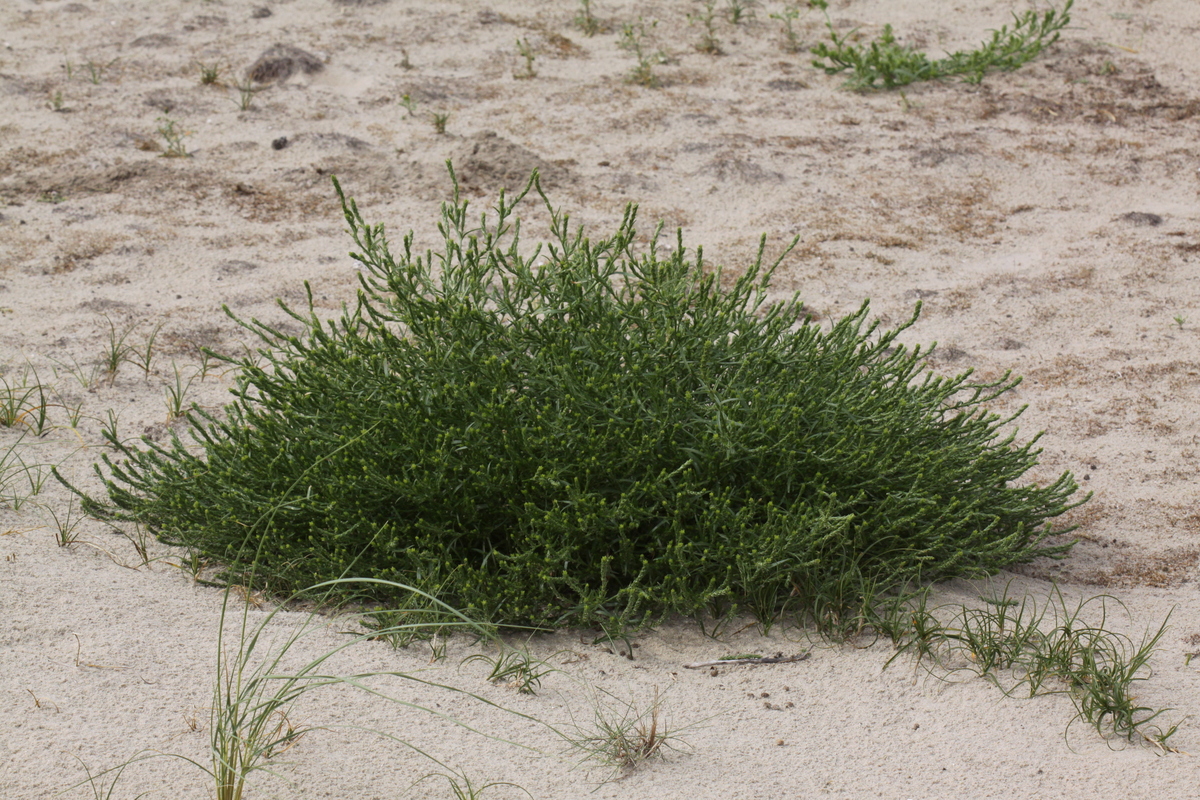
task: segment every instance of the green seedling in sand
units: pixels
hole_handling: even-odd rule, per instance
[[[184,382],[177,364],[172,362],[174,379],[172,384],[168,384],[164,389],[164,395],[167,407],[167,423],[173,422],[186,414],[185,395],[198,375],[194,374]]]
[[[445,135],[449,117],[448,113],[433,112],[431,116],[432,123],[435,131],[438,135]]]
[[[189,134],[180,128],[175,121],[164,115],[158,118],[158,133],[166,141],[166,146],[162,155],[166,157],[190,157],[183,140]]]
[[[151,331],[146,340],[140,348],[130,345],[126,353],[125,359],[142,370],[144,375],[148,380],[152,367],[155,343],[159,332],[166,322],[161,320]],[[130,332],[141,324],[139,323],[130,328]]]
[[[133,345],[127,343],[128,336],[137,328],[140,323],[135,323],[118,333],[115,322],[105,314],[104,319],[108,325],[109,329],[107,346],[102,355],[101,366],[109,386],[113,385],[121,364],[129,361],[134,351]]]
[[[253,106],[253,102],[255,95],[269,87],[257,84],[249,78],[245,78],[240,82],[233,85],[233,88],[238,92],[235,101],[240,111],[249,111]]]
[[[517,39],[516,46],[519,54],[524,61],[524,71],[519,73],[514,73],[513,77],[517,79],[530,79],[537,76],[533,66],[536,56],[527,39]]]
[[[718,55],[722,53],[719,40],[716,34],[716,0],[703,0],[704,11],[693,15],[689,13],[688,18],[690,24],[699,23],[704,26],[704,32],[696,46],[697,51],[712,55]]]
[[[635,56],[637,63],[627,79],[632,83],[650,88],[658,87],[659,82],[653,71],[653,65],[666,63],[669,59],[661,48],[654,48],[648,37],[647,24],[640,17],[637,23],[625,23],[618,41],[618,46]],[[659,22],[654,20],[649,23],[649,29],[653,30]]]
[[[197,65],[200,75],[200,84],[208,86],[220,85],[220,77],[225,67],[219,62],[215,62],[210,64],[198,63]]]
[[[801,12],[800,3],[794,2],[785,3],[783,10],[779,12],[769,14],[769,18],[782,22],[784,39],[783,48],[788,53],[799,53],[803,48],[799,33],[795,28],[795,24],[802,16],[818,6],[816,0],[807,0],[803,4],[806,11]]]
[[[0,504],[6,504],[14,511],[19,511],[26,501],[40,493],[49,474],[41,464],[27,462],[21,452],[25,447],[24,441],[29,432],[23,430],[15,441],[5,447],[0,447]]]
[[[757,0],[727,0],[726,13],[730,23],[736,26],[754,17],[754,9],[762,6]]]
[[[0,376],[0,427],[11,428],[20,425],[40,436],[46,430],[46,419],[48,404],[46,400],[46,389],[37,378],[36,372],[33,373],[34,381],[30,383],[28,367],[19,380],[14,378],[11,382],[9,376]]]
[[[1069,22],[1073,0],[1067,0],[1060,11],[1052,10],[1041,13],[1032,10],[1015,16],[1012,28],[1004,26],[994,31],[990,40],[974,51],[956,52],[936,60],[897,41],[891,25],[885,25],[881,36],[866,45],[851,44],[855,31],[840,37],[828,16],[826,0],[813,0],[816,6],[826,11],[826,22],[832,44],[820,43],[811,50],[816,57],[812,64],[830,75],[849,70],[853,75],[845,86],[854,90],[891,89],[917,82],[959,77],[969,83],[978,84],[991,71],[1013,71],[1029,62],[1058,40],[1061,31]]]
[[[89,60],[84,65],[88,72],[89,81],[96,86],[101,83],[106,72],[112,65],[116,63],[118,59],[114,59],[106,64],[102,64]]]
[[[591,0],[579,0],[579,10],[574,20],[575,25],[589,38],[607,30],[607,26],[600,22],[593,14]]]
[[[491,671],[487,679],[489,682],[511,686],[521,693],[533,695],[540,688],[541,678],[548,674],[557,670],[546,662],[532,657],[526,650],[508,647],[503,641],[497,640],[499,647],[499,655],[493,656],[483,653],[475,654],[464,659],[463,664],[481,661],[490,667]]]

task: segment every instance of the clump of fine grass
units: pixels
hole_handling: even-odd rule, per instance
[[[853,72],[847,87],[858,90],[890,89],[921,81],[958,77],[972,84],[980,84],[987,73],[995,71],[1013,71],[1029,62],[1058,40],[1061,30],[1069,24],[1073,0],[1067,0],[1061,10],[1052,9],[1040,14],[1035,9],[1016,16],[1011,29],[1006,25],[992,32],[992,38],[973,51],[956,52],[934,61],[925,54],[897,42],[891,25],[885,25],[881,37],[864,46],[850,43],[852,33],[839,36],[831,21],[826,18],[832,44],[820,43],[812,48],[815,58],[813,65],[831,75],[848,70]],[[827,10],[827,0],[811,0],[812,5]]]
[[[591,720],[580,723],[574,720],[564,727],[563,735],[571,751],[580,753],[583,759],[618,771],[636,769],[645,762],[657,758],[665,758],[668,751],[686,749],[685,732],[697,724],[676,727],[669,719],[664,709],[664,698],[655,686],[652,700],[647,706],[625,699],[603,690],[595,690],[590,699],[593,714]]]
[[[441,210],[442,251],[417,255],[411,234],[394,253],[381,226],[370,226],[342,194],[344,214],[363,269],[358,301],[333,321],[283,306],[304,331],[294,335],[254,321],[241,322],[265,343],[256,354],[225,358],[238,368],[234,401],[220,417],[196,408],[187,415],[190,438],[137,447],[111,437],[122,458],[97,465],[109,499],[88,499],[88,513],[141,522],[162,539],[230,565],[229,575],[290,590],[344,574],[413,583],[479,619],[510,625],[638,627],[671,612],[726,614],[745,609],[768,621],[787,608],[826,629],[860,613],[867,598],[908,582],[987,575],[1012,564],[1065,553],[1070,544],[1048,542],[1052,519],[1082,502],[1070,472],[1042,487],[1022,478],[1037,461],[1036,439],[1017,444],[1012,421],[987,412],[985,404],[1014,388],[1017,378],[934,377],[925,367],[926,350],[897,341],[918,316],[890,331],[868,321],[868,305],[829,326],[811,323],[799,299],[766,302],[775,264],[764,263],[765,239],[747,269],[729,280],[678,241],[670,253],[640,249],[633,205],[614,234],[593,240],[549,203],[534,180],[514,200],[502,195],[494,212],[473,219],[458,192]],[[533,248],[520,241],[515,209],[537,190],[551,218],[552,241]],[[238,562],[247,528],[264,507],[278,510],[257,528],[256,574]]]
[[[871,628],[891,639],[898,651],[888,664],[907,651],[938,665],[967,664],[959,667],[987,678],[1008,695],[1025,694],[1029,697],[1051,694],[1067,694],[1075,704],[1077,714],[1073,721],[1085,721],[1101,735],[1144,741],[1164,751],[1174,750],[1167,743],[1179,724],[1164,728],[1156,722],[1167,710],[1138,704],[1132,686],[1150,677],[1149,661],[1166,630],[1169,619],[1137,641],[1107,627],[1109,602],[1121,603],[1110,596],[1091,597],[1070,608],[1057,586],[1050,600],[1040,606],[1034,597],[1011,598],[1006,591],[998,597],[984,599],[985,605],[978,608],[956,605],[930,610],[927,605],[928,591],[922,590],[913,595],[896,595],[874,607],[865,620]]]

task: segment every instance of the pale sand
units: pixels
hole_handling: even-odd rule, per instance
[[[233,350],[251,339],[219,311],[281,321],[275,298],[300,301],[305,278],[328,313],[353,296],[356,274],[328,175],[336,174],[370,220],[386,222],[395,239],[411,227],[425,247],[449,185],[442,164],[450,156],[479,204],[540,165],[553,198],[596,236],[610,229],[628,201],[640,202],[645,231],[661,219],[714,262],[744,267],[763,232],[772,255],[797,233],[803,241],[775,279],[780,298],[798,290],[821,319],[837,318],[869,297],[880,320],[897,325],[922,298],[925,314],[905,340],[942,345],[935,369],[1026,376],[1000,412],[1028,403],[1023,431],[1046,430],[1040,479],[1070,468],[1097,497],[1075,516],[1083,525],[1074,558],[995,579],[1044,599],[1056,577],[1070,601],[1107,591],[1129,608],[1109,623],[1137,637],[1175,610],[1139,699],[1183,723],[1172,744],[1199,753],[1197,682],[1200,608],[1194,582],[1200,540],[1196,482],[1200,356],[1200,148],[1198,144],[1200,7],[1192,0],[1081,0],[1062,42],[1031,66],[974,88],[957,82],[862,97],[783,50],[773,1],[743,28],[718,27],[726,56],[696,53],[695,2],[595,2],[602,20],[659,19],[654,37],[678,62],[655,68],[665,85],[655,91],[623,82],[633,63],[611,32],[588,39],[572,26],[575,2],[274,2],[260,19],[246,3],[7,0],[0,14],[0,360],[11,380],[27,362],[83,412],[77,436],[53,407],[54,430],[22,451],[91,488],[107,411],[118,414],[121,435],[165,436],[164,385],[197,369],[196,344]],[[340,725],[367,726],[406,738],[481,782],[515,781],[539,797],[1135,798],[1191,796],[1200,782],[1196,758],[1103,740],[1073,717],[1068,698],[1011,699],[968,674],[943,683],[902,657],[884,672],[889,646],[819,645],[807,661],[705,672],[681,666],[734,652],[795,652],[809,647],[801,632],[744,630],[715,642],[682,620],[638,637],[635,662],[589,643],[594,633],[562,633],[530,645],[563,666],[534,698],[489,685],[466,640],[430,668],[427,649],[361,645],[337,660],[338,669],[416,670],[554,724],[590,714],[580,681],[644,704],[658,688],[674,725],[698,722],[682,752],[597,788],[610,772],[576,767],[546,730],[461,697],[400,681],[394,692],[546,753],[537,755],[345,690],[306,696],[292,717],[315,727],[253,791],[252,797],[392,798],[435,767],[404,747]],[[54,483],[19,511],[1,510],[0,797],[44,799],[84,778],[149,748],[204,760],[220,597],[162,559],[142,568],[128,542],[89,521],[73,549],[56,547],[50,513],[67,509],[67,494]],[[1028,2],[858,0],[832,4],[836,24],[876,35],[884,22],[931,50],[970,46]],[[243,113],[232,89],[200,86],[197,63],[223,63],[234,81],[272,44],[301,47],[326,65],[259,94]],[[85,390],[59,364],[95,365],[109,337],[105,316],[139,345],[162,322],[150,379],[126,363],[114,384]],[[174,758],[130,767],[113,797],[211,797],[198,770]],[[191,159],[157,158],[156,119],[166,112],[186,132]],[[188,398],[219,406],[232,376],[215,374],[191,387]],[[299,648],[298,660],[342,640],[336,623]],[[536,49],[536,78],[519,81],[518,37]],[[985,588],[958,583],[940,590],[938,601],[975,601]],[[798,28],[806,43],[822,34],[816,13]],[[448,112],[447,135],[436,135],[428,116]],[[424,785],[409,796],[450,796],[444,786]],[[107,68],[92,84],[86,63]],[[523,796],[500,787],[484,796]]]

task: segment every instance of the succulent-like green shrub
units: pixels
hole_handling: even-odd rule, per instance
[[[332,323],[289,309],[303,336],[248,322],[267,346],[240,360],[235,400],[219,418],[195,409],[189,417],[193,441],[125,449],[123,460],[99,466],[111,503],[91,509],[144,523],[163,540],[193,548],[277,588],[294,588],[345,575],[396,580],[436,591],[448,602],[490,620],[512,624],[639,624],[662,613],[747,608],[768,619],[787,604],[823,624],[853,613],[874,593],[911,582],[980,575],[1066,549],[1045,543],[1050,519],[1070,508],[1077,486],[1069,472],[1045,488],[1019,482],[1040,451],[999,434],[1009,420],[984,411],[982,405],[1017,385],[1008,378],[985,384],[928,374],[922,351],[897,344],[899,329],[879,333],[865,306],[830,327],[809,322],[800,302],[765,303],[771,268],[758,259],[730,288],[684,251],[635,253],[635,207],[611,237],[593,242],[550,207],[554,243],[523,248],[513,210],[532,187],[473,226],[458,195],[442,209],[443,252],[414,255],[411,233],[398,256],[390,252],[382,226],[370,227],[337,187],[364,272],[357,304]]]

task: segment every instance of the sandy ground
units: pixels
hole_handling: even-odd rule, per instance
[[[147,750],[205,761],[222,593],[194,582],[175,552],[126,536],[84,520],[74,547],[56,546],[56,524],[70,509],[67,493],[49,479],[35,497],[12,459],[59,468],[86,487],[109,425],[123,438],[167,434],[169,389],[185,387],[187,400],[219,408],[233,376],[214,369],[201,377],[200,346],[233,353],[254,342],[220,311],[279,322],[275,298],[299,301],[305,279],[330,314],[352,297],[357,277],[329,176],[336,174],[367,216],[428,246],[452,157],[466,190],[482,204],[540,167],[554,202],[598,234],[614,226],[627,202],[639,202],[647,233],[659,219],[717,263],[743,267],[764,232],[769,255],[801,237],[775,282],[780,297],[799,291],[820,320],[845,315],[867,297],[885,325],[903,322],[919,298],[925,312],[906,340],[940,345],[933,369],[1026,377],[999,412],[1028,404],[1022,431],[1046,430],[1040,479],[1070,468],[1096,497],[1075,514],[1080,540],[1071,559],[996,577],[997,586],[1044,599],[1056,579],[1069,604],[1106,592],[1126,605],[1108,624],[1137,638],[1172,617],[1139,699],[1182,725],[1172,744],[1200,754],[1200,660],[1200,602],[1195,583],[1200,536],[1197,487],[1200,381],[1200,7],[1192,0],[1080,0],[1061,43],[1025,69],[971,86],[955,82],[871,95],[852,94],[785,47],[773,0],[742,25],[717,24],[723,55],[697,53],[699,2],[594,2],[594,13],[611,28],[590,38],[571,23],[579,7],[569,0],[482,3],[429,0],[278,0],[262,6],[229,1],[5,0],[0,9],[0,369],[9,386],[37,380],[49,388],[49,429],[39,438],[20,425],[0,432],[0,452],[10,452],[0,522],[0,797],[19,799],[96,797],[80,780]],[[1131,798],[1192,796],[1200,780],[1196,758],[1101,738],[1074,717],[1068,698],[1009,699],[980,678],[932,676],[882,643],[809,643],[803,631],[731,627],[717,640],[682,620],[638,637],[632,661],[580,631],[534,640],[529,647],[558,667],[533,698],[489,683],[469,641],[451,640],[445,660],[430,664],[429,648],[364,643],[338,656],[336,669],[418,672],[552,724],[588,723],[599,690],[644,709],[658,691],[668,726],[683,727],[683,750],[624,775],[578,762],[545,727],[455,694],[397,678],[382,688],[538,752],[490,739],[425,714],[341,689],[307,695],[291,713],[296,723],[317,726],[253,785],[252,797],[342,798],[451,797],[445,782],[409,786],[438,767],[404,746],[353,726],[398,735],[481,783],[512,780],[535,797]],[[906,40],[936,52],[968,47],[1031,4],[1023,0],[833,0],[835,24],[874,35],[889,21]],[[110,798],[213,796],[196,766],[161,757],[128,767]],[[628,84],[633,58],[618,46],[619,23],[640,18],[671,63],[653,66],[659,89]],[[681,665],[737,652],[799,652],[813,647],[808,661],[707,671]],[[236,84],[275,45],[294,69],[257,72],[272,82],[243,105]],[[342,623],[321,619],[291,655],[300,663],[345,640]],[[101,365],[115,335],[144,354],[156,329],[148,369],[127,360],[109,384]],[[939,589],[938,600],[972,602],[995,589],[961,582]],[[823,35],[815,13],[796,23],[804,45]],[[269,629],[281,637],[306,617],[284,612]],[[163,158],[171,124],[189,158]],[[535,54],[531,78],[515,46],[518,38]],[[201,84],[202,67],[220,67],[217,84]],[[525,796],[496,786],[485,797]],[[531,232],[545,214],[530,208]]]

